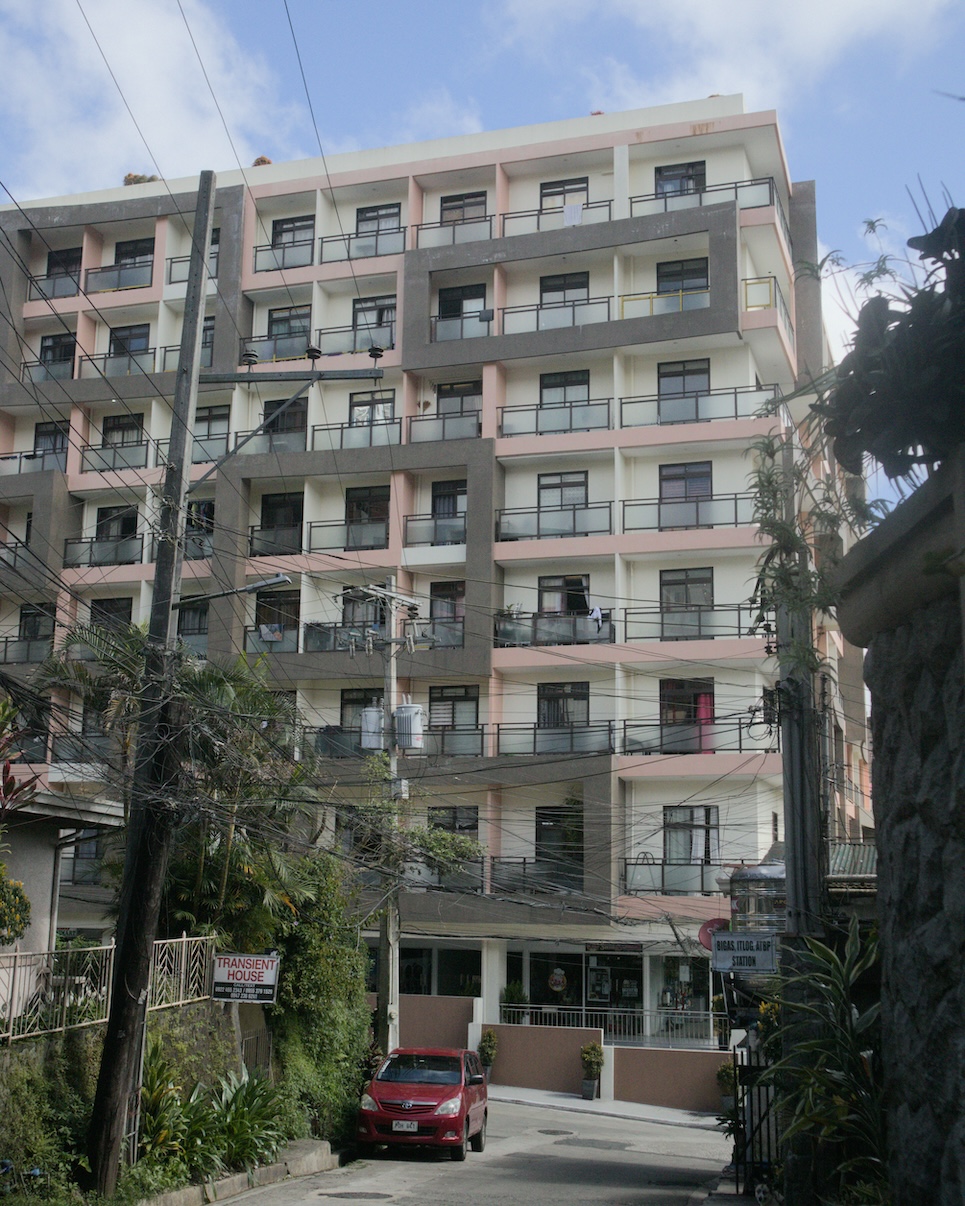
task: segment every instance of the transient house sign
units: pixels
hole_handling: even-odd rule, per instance
[[[775,972],[777,968],[777,936],[772,934],[745,932],[728,932],[718,930],[712,933],[712,970],[719,972]]]
[[[223,954],[214,956],[212,999],[220,1000],[261,1003],[273,1003],[276,997],[280,957],[276,955],[257,955]]]

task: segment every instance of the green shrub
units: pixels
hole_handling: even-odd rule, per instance
[[[228,1169],[237,1170],[271,1162],[285,1138],[278,1116],[278,1094],[269,1082],[258,1076],[229,1074],[211,1100],[218,1123],[218,1138],[223,1162]]]

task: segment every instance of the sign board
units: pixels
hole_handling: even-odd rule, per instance
[[[738,932],[734,933],[718,930],[712,934],[712,970],[719,972],[772,973],[777,971],[778,940],[776,935],[770,933]]]
[[[214,957],[212,999],[258,1003],[273,1003],[276,998],[280,957],[275,955],[222,954]]]

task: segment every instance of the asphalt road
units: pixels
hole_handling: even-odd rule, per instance
[[[626,1206],[686,1206],[693,1195],[715,1180],[730,1157],[729,1142],[716,1132],[491,1101],[487,1145],[484,1153],[469,1153],[463,1165],[431,1152],[387,1152],[346,1166],[336,1171],[254,1191],[245,1196],[258,1206],[337,1206],[342,1202],[379,1203],[430,1203],[434,1206],[484,1206],[522,1203],[531,1206],[590,1203]]]

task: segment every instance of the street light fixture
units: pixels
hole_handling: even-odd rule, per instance
[[[289,585],[293,582],[290,576],[280,573],[268,579],[259,581],[240,587],[211,594],[195,595],[172,603],[172,609],[178,609],[189,604],[194,604],[200,601],[207,601],[240,594],[250,594],[266,588],[283,585]]]

